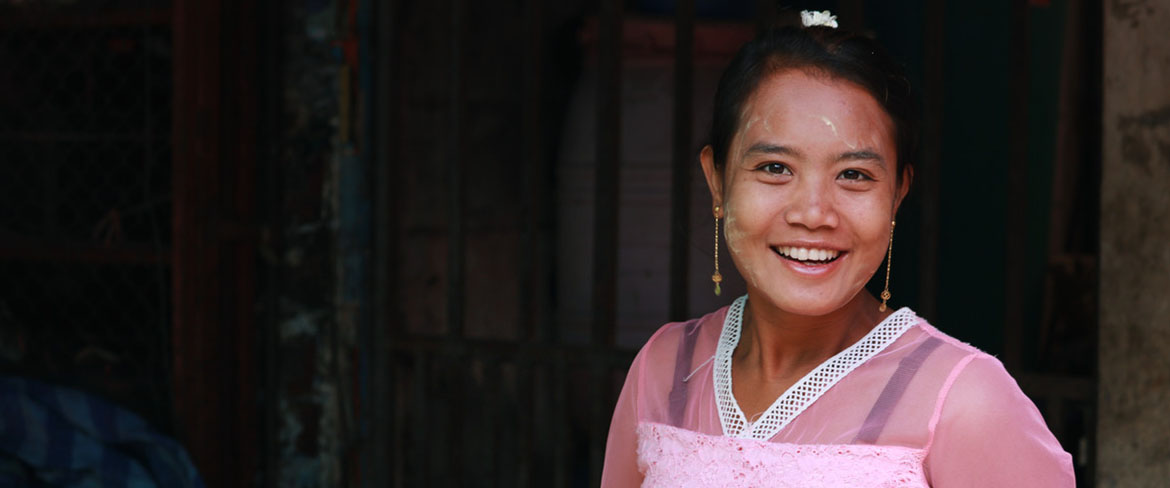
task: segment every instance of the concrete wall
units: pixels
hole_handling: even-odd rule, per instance
[[[1104,37],[1103,177],[1101,206],[1100,333],[1099,364],[1098,487],[1163,486],[1170,477],[1170,369],[1170,168],[1170,37],[1170,0],[1110,0],[1105,2]]]

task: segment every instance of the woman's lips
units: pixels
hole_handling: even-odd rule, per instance
[[[833,249],[810,247],[784,246],[772,246],[774,252],[787,259],[805,263],[826,263],[836,260],[845,251],[840,251]]]
[[[818,274],[827,272],[835,266],[849,252],[831,249],[811,247],[783,246],[775,246],[771,249],[788,265],[797,272],[808,274]]]

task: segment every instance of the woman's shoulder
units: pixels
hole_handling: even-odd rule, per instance
[[[649,352],[656,353],[663,351],[676,351],[680,343],[689,337],[697,342],[703,342],[707,340],[716,340],[721,332],[730,304],[701,316],[684,321],[667,323],[658,328],[641,348],[641,354]]]
[[[968,407],[980,408],[992,406],[1009,398],[1015,401],[1025,398],[1018,384],[998,358],[972,345],[945,333],[924,319],[918,318],[916,323],[901,339],[906,347],[890,348],[896,351],[892,360],[899,361],[916,354],[920,354],[922,367],[919,372],[938,392],[937,404],[957,401]]]
[[[980,409],[991,407],[1007,398],[1017,401],[1025,398],[1016,381],[998,358],[972,345],[947,334],[921,318],[916,327],[920,332],[924,340],[934,340],[940,342],[935,353],[937,362],[945,365],[944,377],[940,394],[940,402],[956,401],[967,408]]]
[[[918,317],[915,327],[922,341],[934,341],[938,343],[938,354],[945,355],[955,360],[964,360],[969,361],[977,359],[987,361],[1000,362],[994,356],[970,344],[952,336],[940,330],[924,318]]]
[[[926,462],[934,484],[963,483],[979,475],[984,486],[1073,486],[1071,458],[1049,430],[1042,415],[998,358],[948,335],[924,321],[919,325],[925,336],[939,340],[945,366],[939,368],[937,397],[929,423],[928,455]],[[987,466],[997,467],[988,471]]]
[[[729,307],[725,306],[702,316],[679,322],[670,322],[663,325],[650,337],[640,349],[635,360],[635,365],[642,367],[649,365],[674,367],[681,344],[689,341],[692,350],[698,355],[714,348],[722,329]]]

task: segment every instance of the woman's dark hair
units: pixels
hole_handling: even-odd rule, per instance
[[[907,166],[913,167],[917,155],[919,112],[912,95],[909,81],[902,67],[873,39],[851,32],[820,26],[801,28],[788,26],[766,31],[742,47],[722,75],[716,93],[710,140],[714,153],[715,168],[723,169],[734,133],[740,128],[742,107],[764,79],[784,70],[797,69],[849,81],[865,89],[889,115],[894,124],[899,182]]]

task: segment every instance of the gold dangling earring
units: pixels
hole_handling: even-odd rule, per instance
[[[891,232],[889,246],[888,248],[886,273],[884,289],[880,295],[882,302],[879,307],[879,311],[882,312],[886,311],[887,307],[887,302],[892,296],[889,290],[889,283],[892,254],[892,246],[894,229],[896,222],[892,220],[891,223]]]
[[[717,297],[721,295],[721,282],[723,279],[719,270],[719,259],[718,255],[719,243],[719,224],[721,213],[721,207],[716,205],[714,209],[715,229],[714,254],[714,272],[711,278],[714,284],[714,293]]]

